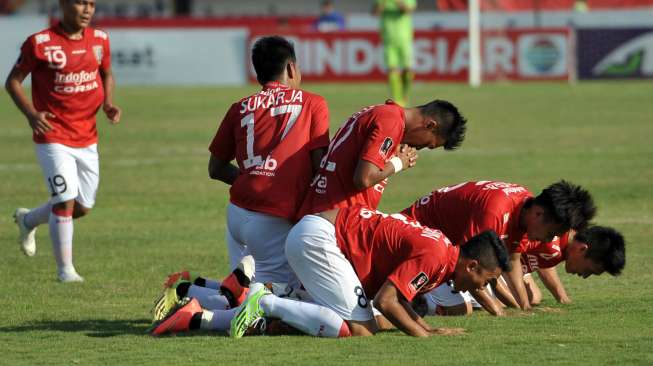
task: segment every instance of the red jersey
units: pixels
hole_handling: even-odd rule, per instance
[[[388,215],[359,205],[347,208],[341,208],[337,215],[335,227],[338,246],[352,265],[359,278],[367,296],[372,299],[387,279],[391,281],[407,300],[411,301],[417,293],[426,293],[451,278],[459,255],[459,248],[452,245],[445,235],[437,230],[421,226],[418,222],[410,220],[400,214]]]
[[[351,116],[336,133],[331,142],[327,153],[323,159],[318,173],[314,178],[301,210],[301,215],[317,213],[338,207],[348,207],[359,204],[375,209],[377,208],[384,190],[387,180],[381,182],[362,191],[355,188],[353,178],[356,167],[361,159],[372,163],[380,169],[384,168],[385,164],[394,154],[403,138],[405,119],[403,108],[391,101],[387,101],[384,105],[369,106]]]
[[[91,28],[85,28],[79,40],[69,39],[59,24],[30,36],[22,45],[20,56],[15,67],[27,74],[32,73],[32,100],[36,111],[48,111],[56,116],[49,120],[54,129],[44,134],[32,134],[35,143],[58,143],[73,147],[85,147],[97,142],[96,114],[104,99],[104,89],[102,79],[98,72],[110,69],[110,50],[108,34],[103,31]]]
[[[526,234],[518,225],[520,212],[524,202],[533,195],[524,187],[516,184],[492,181],[480,181],[478,182],[467,182],[452,186],[441,188],[418,200],[411,206],[402,211],[403,214],[418,221],[422,224],[440,230],[457,245],[462,245],[474,236],[486,230],[494,230],[507,245],[511,253],[518,250],[519,245]]]
[[[265,85],[260,92],[244,98],[233,104],[226,114],[209,148],[213,156],[228,162],[235,158],[240,169],[240,174],[230,189],[230,201],[241,208],[294,220],[308,188],[313,172],[310,152],[315,149],[326,147],[329,142],[329,116],[326,101],[321,96],[297,89],[292,89],[279,83],[272,82]]]
[[[569,231],[560,237],[556,236],[551,242],[545,243],[537,241],[532,241],[524,240],[520,246],[522,254],[521,259],[523,274],[535,272],[540,268],[547,268],[554,267],[561,262],[565,260],[565,256],[566,248],[569,242]]]

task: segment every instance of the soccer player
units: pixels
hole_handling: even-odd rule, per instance
[[[509,249],[512,267],[504,276],[516,301],[514,304],[527,311],[531,307],[524,284],[521,257],[527,248],[522,244],[532,240],[547,243],[571,229],[578,230],[586,227],[595,214],[596,210],[591,195],[581,187],[562,180],[549,186],[535,197],[524,187],[516,184],[492,181],[467,182],[438,189],[416,201],[413,205],[405,209],[402,213],[426,226],[438,228],[454,243],[464,243],[471,237],[482,231],[493,230],[499,234]],[[467,301],[461,300],[461,294],[457,294],[443,286],[434,295],[439,296],[444,305],[440,313],[453,315],[472,311]],[[501,305],[483,290],[473,294],[488,311],[496,315],[502,315]],[[499,286],[499,295],[509,301],[512,296]]]
[[[417,157],[416,151],[425,147],[431,149],[442,147],[447,150],[453,150],[461,144],[465,134],[466,120],[452,103],[441,100],[435,100],[424,105],[410,108],[404,108],[391,101],[378,105],[369,106],[354,114],[341,126],[334,136],[315,176],[300,212],[299,218],[306,214],[318,213],[335,208],[352,206],[356,204],[364,205],[372,209],[377,208],[389,177],[415,165]]]
[[[263,87],[261,91],[238,101],[228,110],[210,146],[209,176],[230,185],[230,202],[227,209],[227,236],[232,268],[240,261],[239,252],[246,247],[255,260],[255,277],[259,282],[288,283],[292,275],[283,253],[285,240],[304,198],[310,183],[329,142],[329,113],[325,98],[300,89],[301,75],[297,62],[293,45],[281,36],[259,38],[252,48],[252,62],[259,82]],[[235,158],[238,167],[230,163]]]
[[[625,266],[625,244],[623,236],[613,228],[601,226],[591,226],[577,232],[571,237],[574,232],[569,232],[547,243],[533,242],[526,242],[524,251],[521,256],[522,271],[526,274],[537,272],[544,285],[559,303],[572,303],[558,277],[555,267],[561,262],[565,261],[565,272],[587,278],[593,275],[600,275],[605,272],[615,276],[619,275]],[[529,298],[529,302],[533,305],[539,304],[541,300],[541,293],[532,278],[525,277],[525,283]]]
[[[109,38],[106,32],[88,27],[95,12],[95,0],[59,0],[63,16],[59,23],[28,37],[22,46],[20,56],[7,78],[5,86],[16,105],[25,116],[32,130],[37,154],[51,198],[35,209],[18,208],[13,216],[19,229],[19,242],[24,253],[32,257],[36,252],[35,232],[38,225],[48,223],[57,269],[58,279],[63,282],[78,282],[83,280],[73,265],[73,220],[87,215],[94,205],[99,179],[96,121],[96,114],[100,106],[112,124],[119,123],[122,111],[113,103],[114,78],[111,71]],[[32,103],[28,99],[21,83],[31,72],[32,78]]]
[[[332,337],[373,335],[378,330],[369,299],[373,298],[374,306],[397,327],[409,335],[423,337],[443,333],[438,329],[434,329],[413,311],[410,302],[418,293],[425,292],[446,281],[454,278],[457,290],[471,290],[481,287],[494,280],[509,267],[507,252],[496,233],[489,231],[479,234],[462,247],[454,246],[440,231],[424,227],[400,214],[387,215],[363,206],[353,206],[305,216],[288,234],[286,249],[288,261],[315,303],[310,303],[277,297],[260,284],[253,285],[247,299],[240,308],[229,311],[203,312],[195,299],[153,328],[154,335],[183,331],[197,327],[231,323],[231,337],[240,337],[260,317],[276,318],[293,327],[310,335]]]
[[[375,15],[380,16],[380,32],[384,50],[384,60],[388,75],[388,81],[392,97],[399,104],[403,106],[407,104],[410,90],[414,75],[412,71],[413,53],[413,33],[412,14],[416,7],[416,0],[376,0],[373,12]]]

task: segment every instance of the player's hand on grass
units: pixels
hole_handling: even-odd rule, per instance
[[[417,149],[404,144],[401,144],[397,155],[401,160],[403,165],[403,169],[407,169],[415,166],[418,158]]]
[[[41,111],[34,114],[28,117],[28,122],[33,131],[37,134],[44,134],[55,129],[53,127],[48,120],[48,118],[55,118],[55,115],[49,112],[45,111]]]
[[[429,331],[430,335],[446,335],[444,336],[458,335],[465,334],[465,329],[463,328],[431,328]]]
[[[107,117],[112,124],[116,124],[119,123],[121,115],[121,109],[118,107],[112,104],[104,104],[103,109]]]
[[[558,301],[559,303],[564,304],[572,304],[572,300],[568,297],[561,297]]]

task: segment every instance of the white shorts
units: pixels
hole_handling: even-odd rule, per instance
[[[50,144],[36,144],[35,150],[42,169],[46,185],[51,194],[50,202],[54,204],[74,200],[86,208],[93,208],[99,183],[99,160],[96,144],[81,148],[70,147],[60,144],[52,143]]]
[[[366,321],[373,319],[372,306],[365,294],[361,284],[351,264],[339,249],[335,235],[335,227],[328,221],[318,216],[308,215],[293,227],[288,236],[286,243],[286,257],[297,276],[315,303],[333,309],[343,320]]]
[[[266,283],[270,282],[291,284],[296,281],[294,274],[287,261],[284,252],[286,238],[292,226],[287,219],[261,213],[250,211],[229,203],[227,210],[227,244],[230,251],[229,255],[232,262],[248,252],[254,257],[255,267],[255,276],[256,282]],[[238,262],[232,264],[232,270]]]

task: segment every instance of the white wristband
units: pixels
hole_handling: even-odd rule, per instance
[[[392,165],[393,165],[395,174],[396,173],[399,173],[403,168],[403,163],[401,159],[399,157],[395,156],[389,160]]]

